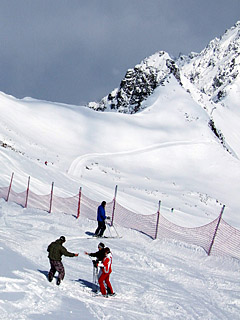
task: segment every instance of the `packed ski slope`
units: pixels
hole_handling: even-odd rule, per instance
[[[96,225],[94,221],[77,220],[68,215],[52,214],[22,208],[13,204],[8,204],[0,200],[0,253],[1,257],[0,278],[0,306],[1,312],[0,319],[16,320],[31,319],[56,319],[60,320],[73,319],[156,319],[210,319],[214,320],[239,319],[240,302],[239,298],[240,290],[238,279],[240,265],[238,261],[209,257],[199,248],[189,246],[176,242],[153,240],[134,231],[118,228],[118,232],[124,236],[120,239],[104,239],[105,244],[111,248],[113,255],[113,272],[111,276],[112,284],[118,296],[107,299],[92,295],[91,291],[92,273],[92,263],[88,256],[84,255],[84,250],[93,252],[97,249],[98,239],[87,239],[86,232],[95,230]],[[63,234],[67,237],[65,245],[71,252],[79,252],[79,256],[75,258],[63,258],[66,271],[66,276],[60,287],[56,286],[56,281],[49,283],[46,278],[49,267],[46,248],[50,242],[56,239]]]
[[[120,204],[141,214],[156,213],[158,201],[162,201],[161,213],[172,222],[184,226],[199,226],[210,222],[219,215],[222,203],[226,205],[223,219],[236,228],[240,228],[238,196],[239,192],[240,170],[239,159],[225,150],[208,126],[209,117],[206,111],[172,78],[166,86],[156,89],[153,95],[145,102],[147,109],[135,115],[96,112],[86,108],[26,99],[20,100],[0,93],[0,186],[8,186],[12,172],[14,172],[13,190],[18,191],[26,190],[28,176],[31,176],[31,190],[40,194],[48,194],[53,180],[55,184],[55,194],[65,196],[77,194],[80,186],[88,197],[100,202],[112,201],[115,185],[119,185],[117,199]],[[95,230],[96,222],[81,218],[77,221],[73,216],[23,208],[0,198],[0,253],[1,257],[0,274],[0,319],[61,319],[208,319],[238,319],[240,308],[239,295],[240,287],[238,281],[240,262],[232,259],[209,257],[201,249],[175,241],[156,241],[134,231],[117,227],[122,239],[106,239],[105,244],[111,248],[113,255],[113,265],[112,284],[118,296],[110,298],[93,297],[91,293],[92,264],[89,258],[83,254],[84,250],[93,251],[97,249],[98,239],[87,239],[86,232]],[[64,258],[66,277],[60,288],[46,279],[49,266],[46,249],[49,243],[62,235],[67,238],[66,247],[72,252],[79,252],[78,258]]]

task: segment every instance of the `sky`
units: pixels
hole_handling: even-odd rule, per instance
[[[18,98],[31,97],[36,99],[80,105],[99,100],[111,92],[114,88],[118,87],[128,68],[132,68],[146,57],[160,50],[166,51],[172,56],[177,57],[180,53],[187,54],[193,51],[200,52],[214,37],[219,37],[239,20],[240,0],[203,0],[199,1],[189,0],[153,0],[149,1],[141,0],[100,0],[57,0],[53,1],[43,0],[0,0],[0,91],[14,96]]]

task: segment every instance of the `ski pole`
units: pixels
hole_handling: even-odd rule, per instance
[[[116,227],[113,225],[112,225],[116,233],[118,238],[120,238],[119,233],[117,231]]]
[[[112,237],[112,234],[110,229],[110,225],[107,223],[108,230],[111,237]]]
[[[93,266],[93,274],[92,287],[92,291],[96,291],[96,293],[98,288],[97,287],[98,280],[97,277],[98,271],[98,267],[95,267],[94,263],[93,262],[96,260],[94,260],[88,255],[91,261],[92,261]]]
[[[113,237],[112,234],[111,230],[110,229],[112,226],[116,234],[117,238],[120,238],[119,233],[117,231],[116,227],[113,225],[111,225],[107,224],[109,232],[111,237]]]

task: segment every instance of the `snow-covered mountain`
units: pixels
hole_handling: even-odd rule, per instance
[[[239,102],[240,90],[240,21],[235,26],[225,32],[225,34],[219,39],[217,38],[211,41],[207,47],[199,54],[194,54],[187,58],[182,56],[178,61],[182,80],[186,89],[189,90],[193,98],[205,109],[206,109],[211,117],[211,124],[212,128],[222,142],[233,155],[240,159],[240,133],[239,129],[240,117],[240,106]]]
[[[199,54],[190,54],[189,57],[180,57],[177,61],[181,71],[181,74],[185,76],[196,88],[208,97],[211,102],[218,103],[225,100],[223,99],[231,92],[234,82],[239,82],[240,72],[240,21],[235,26],[225,32],[225,33],[220,39],[216,38],[210,42],[206,48]]]
[[[181,86],[190,94],[193,99],[207,111],[210,117],[209,125],[226,149],[239,159],[240,151],[239,147],[240,135],[238,128],[240,117],[240,109],[238,100],[240,87],[240,22],[237,22],[231,29],[226,31],[224,35],[219,39],[217,38],[211,41],[207,47],[200,53],[192,53],[187,56],[181,56],[176,59],[170,58],[168,53],[161,51],[145,59],[133,68],[128,70],[119,87],[111,92],[108,96],[103,98],[99,103],[93,102],[89,103],[88,107],[101,111],[114,111],[133,114],[142,110],[146,107],[145,101],[150,96],[156,88],[167,86],[170,78],[173,77],[177,79],[177,85]],[[232,126],[231,131],[226,127]]]
[[[172,59],[166,52],[158,52],[127,72],[120,87],[99,103],[90,103],[90,107],[106,112],[98,112],[89,108],[36,100],[29,98],[20,100],[0,92],[0,187],[8,187],[12,171],[14,175],[12,187],[14,191],[21,192],[26,190],[29,175],[31,178],[30,190],[38,194],[49,194],[52,182],[54,182],[54,195],[65,197],[76,195],[81,187],[83,194],[98,202],[112,200],[115,188],[118,184],[117,203],[137,213],[148,215],[155,213],[161,199],[161,216],[178,225],[185,227],[197,227],[211,222],[218,217],[224,203],[224,220],[231,225],[226,232],[235,232],[240,226],[239,212],[240,156],[239,121],[239,22],[220,39],[214,39],[202,53]],[[103,239],[113,252],[113,273],[110,277],[118,296],[109,299],[91,296],[92,264],[83,251],[95,251],[99,239],[87,239],[86,234],[88,230],[95,231],[97,221],[91,221],[82,216],[76,220],[72,215],[27,208],[0,199],[0,285],[1,319],[12,320],[49,319],[53,320],[100,319],[181,319],[190,320],[197,319],[230,320],[239,318],[239,284],[237,280],[240,264],[237,259],[208,256],[201,248],[175,240],[161,239],[152,240],[144,234],[116,225],[117,229],[123,237],[118,239]],[[46,247],[61,235],[65,235],[67,239],[66,247],[72,252],[79,252],[79,257],[72,259],[63,257],[67,276],[59,287],[45,279],[49,269]]]
[[[107,112],[97,112],[89,108],[38,101],[30,98],[19,100],[2,93],[0,97],[0,145],[2,174],[2,184],[7,185],[11,171],[18,171],[22,182],[27,175],[35,176],[39,190],[44,193],[45,185],[54,180],[70,189],[60,191],[66,193],[77,193],[80,185],[85,185],[93,197],[98,197],[102,192],[111,198],[115,184],[119,185],[119,197],[124,204],[136,210],[144,205],[154,211],[159,199],[166,198],[166,208],[176,207],[183,212],[188,212],[187,206],[195,201],[201,206],[202,195],[206,193],[210,197],[228,205],[231,213],[235,215],[238,206],[237,199],[239,180],[240,134],[239,127],[240,113],[238,105],[239,85],[239,33],[240,25],[238,22],[234,27],[227,31],[221,39],[215,39],[200,53],[173,59],[165,52],[161,51],[144,60],[133,69],[128,70],[119,87],[97,104],[89,104],[93,108]],[[171,185],[178,186],[178,190],[185,190],[182,201],[176,189],[173,197],[167,194],[173,192]],[[52,166],[47,168],[43,165],[46,160]],[[214,178],[209,182],[209,175]],[[192,195],[197,194],[197,201]],[[139,201],[133,201],[136,196]],[[232,190],[230,195],[227,190]]]
[[[103,98],[99,103],[91,102],[87,106],[91,108],[100,111],[108,111],[112,110],[124,113],[128,113],[133,114],[145,108],[141,105],[153,92],[159,85],[163,86],[172,73],[179,81],[180,80],[179,71],[173,59],[170,58],[169,54],[163,51],[160,51],[145,59],[139,64],[132,69],[127,70],[125,77],[121,82],[119,88],[112,91],[108,96]]]

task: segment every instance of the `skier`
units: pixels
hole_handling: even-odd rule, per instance
[[[104,251],[105,246],[104,243],[100,242],[98,245],[98,251],[94,253],[89,253],[85,251],[84,253],[87,255],[89,255],[91,257],[96,257],[96,260],[93,260],[93,265],[95,269],[95,273],[93,274],[96,274],[99,280],[102,272],[101,268],[98,274],[98,266],[99,262],[103,262],[102,261],[105,257],[105,249]],[[108,286],[107,288],[107,292],[110,294],[111,294],[111,290]]]
[[[84,253],[87,255],[89,255],[91,257],[96,257],[96,260],[93,260],[94,266],[97,266],[99,262],[103,260],[105,256],[104,249],[105,247],[104,243],[100,242],[98,245],[98,251],[94,253],[89,253],[85,251]]]
[[[62,244],[67,241],[66,240],[64,236],[61,236],[60,238],[53,242],[48,246],[47,250],[49,253],[48,257],[49,259],[51,268],[48,274],[48,278],[49,282],[51,282],[57,270],[58,274],[59,272],[56,284],[59,285],[64,278],[65,274],[65,270],[63,264],[61,260],[62,255],[70,257],[78,256],[78,253],[74,253],[68,252],[66,248]]]
[[[104,232],[106,228],[105,220],[108,219],[110,219],[110,217],[106,217],[105,209],[106,203],[106,201],[102,201],[101,205],[98,207],[97,214],[98,227],[97,228],[94,235],[96,237],[102,237]]]
[[[105,257],[104,257],[103,261],[98,264],[101,268],[102,273],[98,281],[99,281],[100,290],[103,296],[106,297],[110,296],[114,296],[115,294],[113,291],[110,281],[110,275],[112,271],[112,255],[109,248],[107,246],[104,250]],[[104,283],[105,283],[110,293],[107,294],[106,289]]]

